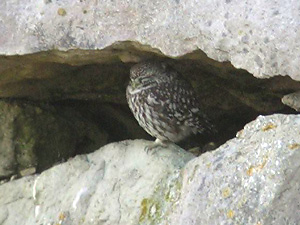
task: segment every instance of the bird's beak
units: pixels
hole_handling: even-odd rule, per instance
[[[130,81],[130,85],[134,90],[140,83],[138,79],[137,79],[131,79]]]

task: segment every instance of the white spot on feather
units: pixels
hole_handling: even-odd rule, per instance
[[[148,94],[147,101],[150,105],[153,104],[158,104],[158,102],[154,96],[150,94],[149,96]]]
[[[190,110],[194,113],[200,112],[199,111],[199,109],[197,108],[193,108]]]

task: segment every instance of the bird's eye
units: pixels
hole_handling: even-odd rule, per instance
[[[148,81],[150,79],[147,77],[140,77],[139,80],[140,83],[144,83]]]
[[[145,85],[148,85],[154,82],[155,82],[155,78],[154,80],[153,77],[149,76],[143,76],[145,77],[141,77],[138,79],[138,83]]]

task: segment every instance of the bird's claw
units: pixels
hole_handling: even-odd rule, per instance
[[[159,145],[154,143],[155,144],[151,144],[145,147],[145,149],[144,149],[147,154],[151,154],[150,153],[154,154],[155,153],[155,149],[162,146]]]
[[[168,144],[158,139],[156,139],[155,142],[150,144],[151,145],[146,146],[144,150],[145,150],[147,154],[152,153],[156,152],[154,150],[158,148],[165,147],[169,146],[168,145]]]

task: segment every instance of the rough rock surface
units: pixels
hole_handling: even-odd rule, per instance
[[[23,101],[8,101],[0,100],[0,179],[9,177],[17,174],[22,176],[41,171],[50,167],[59,161],[66,160],[70,157],[75,155],[79,149],[84,152],[89,152],[106,143],[108,136],[105,132],[91,122],[77,114],[74,110],[65,108],[55,108],[49,105]]]
[[[204,154],[192,160],[193,156],[179,148],[173,146],[169,149],[158,149],[150,155],[142,150],[151,142],[139,141],[127,141],[110,144],[91,154],[78,156],[67,162],[49,169],[40,175],[27,177],[0,185],[0,224],[7,225],[23,224],[27,225],[36,224],[62,224],[66,225],[79,224],[87,225],[96,224],[127,224],[170,224],[174,225],[211,224],[252,224],[297,224],[300,219],[299,209],[300,145],[300,115],[280,115],[266,116],[260,116],[255,121],[250,123],[232,139],[215,151]]]
[[[209,57],[219,61],[230,61],[236,68],[244,68],[258,77],[268,77],[280,74],[290,76],[296,80],[300,80],[300,56],[299,52],[300,46],[299,29],[300,13],[300,4],[299,0],[270,1],[260,2],[252,1],[226,0],[218,1],[194,0],[190,1],[172,0],[168,1],[152,0],[144,1],[134,0],[122,2],[106,0],[102,1],[75,1],[71,0],[55,1],[48,0],[40,1],[30,0],[26,1],[18,0],[0,1],[0,54],[7,55],[24,54],[56,49],[60,50],[81,49],[93,50],[106,48],[116,42],[133,41],[156,48],[166,55],[171,56],[179,56],[201,48]],[[119,56],[125,61],[137,59],[128,53]]]
[[[282,98],[282,103],[284,103],[284,104],[289,106],[297,111],[300,111],[300,91],[286,95]]]
[[[245,126],[243,130],[238,133],[236,138],[229,141],[215,151],[204,154],[188,163],[184,169],[181,196],[176,205],[178,206],[174,213],[169,217],[170,224],[187,225],[210,224],[222,224],[226,225],[237,224],[251,225],[256,224],[298,224],[300,220],[300,194],[299,190],[300,186],[300,115],[283,115],[279,114],[265,117],[261,116],[254,121]]]
[[[110,144],[93,153],[86,155],[77,156],[67,162],[49,169],[38,176],[27,177],[0,185],[0,224],[4,225],[21,224],[27,225],[38,224],[42,225],[55,224],[73,225],[78,224],[110,224],[138,224],[138,221],[151,220],[159,221],[163,215],[162,211],[170,208],[171,201],[166,201],[166,197],[179,197],[175,194],[168,192],[172,186],[179,185],[177,180],[181,168],[194,156],[179,148],[159,149],[147,154],[144,148],[153,142],[140,141],[136,140]]]

